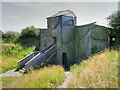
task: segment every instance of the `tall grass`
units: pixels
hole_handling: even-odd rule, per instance
[[[34,51],[35,49],[35,47],[28,47],[24,46],[24,47],[17,44],[18,45],[2,45],[2,54],[7,56],[11,56],[21,58],[23,58]]]
[[[9,70],[16,68],[17,64],[17,60],[18,61],[26,56],[34,51],[35,47],[23,47],[19,45],[9,44],[5,44],[3,45],[2,46],[2,62],[1,60],[0,64],[1,62],[0,73],[3,73]]]
[[[79,88],[83,87],[88,88],[118,88],[118,52],[115,50],[110,50],[112,51],[106,50],[104,52],[99,54],[99,53],[94,55],[94,56],[86,60],[82,61],[79,65],[75,65],[71,67],[71,72],[73,73],[73,77],[69,83],[68,82],[68,87],[71,88]]]
[[[2,82],[3,88],[54,88],[56,87],[63,82],[65,77],[66,77],[64,73],[64,68],[61,66],[54,66],[50,67],[44,67],[43,69],[39,70],[35,70],[30,73],[24,75],[20,77],[4,77],[2,78]]]
[[[0,73],[3,73],[9,70],[15,69],[17,66],[17,61],[21,60],[19,59],[21,58],[18,58],[10,56],[2,55],[2,60],[0,69]]]

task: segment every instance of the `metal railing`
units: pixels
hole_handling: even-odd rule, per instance
[[[50,45],[39,52],[36,52],[32,53],[18,62],[18,67],[19,69],[23,67],[28,71],[29,70],[32,68],[34,68],[41,65],[41,64],[46,62],[50,59],[51,59],[54,54],[55,56],[56,50],[56,44],[52,44]]]
[[[18,62],[18,69],[21,69],[25,64],[26,63],[40,52],[34,52],[30,54],[24,58],[19,61]]]

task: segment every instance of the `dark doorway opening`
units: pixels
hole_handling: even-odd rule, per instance
[[[53,44],[56,44],[56,37],[52,37],[53,39]]]
[[[68,71],[70,70],[70,67],[67,62],[67,53],[62,53],[62,64],[65,70]]]
[[[117,45],[117,41],[115,36],[110,36],[110,47],[115,47]]]
[[[67,65],[67,54],[66,53],[62,53],[62,65],[65,66]]]

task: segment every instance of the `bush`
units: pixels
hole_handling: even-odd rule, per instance
[[[110,29],[110,33],[113,35],[118,36],[120,36],[120,11],[116,11],[118,12],[115,12],[108,16],[107,19],[109,23],[107,24],[113,29]]]
[[[3,73],[7,71],[15,68],[16,66],[17,68],[17,61],[21,61],[20,60],[28,55],[34,51],[35,47],[24,47],[26,46],[23,47],[19,45],[10,44],[4,45],[6,44],[2,45],[2,62],[0,70],[0,73]]]
[[[6,43],[14,43],[16,41],[18,34],[17,32],[9,31],[5,33],[2,33],[2,38],[5,44]]]
[[[99,47],[96,45],[94,45],[91,49],[91,54],[95,54],[101,51],[101,47]]]
[[[18,43],[25,46],[36,46],[36,47],[36,50],[39,50],[39,48],[38,49],[37,47],[39,47],[39,44],[40,40],[39,41],[40,37],[40,30],[35,28],[34,26],[30,26],[32,27],[27,27],[23,29],[16,42],[17,43]],[[32,41],[32,42],[31,43],[31,41]]]
[[[29,27],[26,27],[26,28],[22,30],[21,35],[20,34],[19,39],[34,38],[38,38],[40,33],[39,29],[37,29],[33,26]]]
[[[18,45],[10,46],[4,46],[3,44],[2,48],[3,48],[2,54],[6,55],[7,56],[11,56],[21,58],[23,58],[34,51],[35,50],[35,46],[31,47],[21,46],[17,44]]]

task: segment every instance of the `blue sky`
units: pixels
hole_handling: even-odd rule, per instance
[[[93,22],[97,22],[98,26],[99,25],[107,26],[107,23],[105,18],[112,13],[118,10],[118,3],[116,2],[2,2],[2,29],[4,32],[12,30],[10,31],[13,31],[20,32],[22,29],[28,26],[32,26],[33,25],[37,28],[47,28],[47,22],[46,18],[53,15],[54,14],[61,10],[65,10],[68,9],[73,11],[77,17],[77,25],[82,25],[87,24]]]

